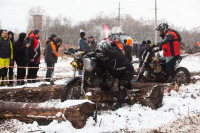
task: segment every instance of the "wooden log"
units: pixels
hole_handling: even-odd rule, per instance
[[[59,86],[42,85],[39,87],[28,87],[20,88],[4,89],[0,89],[0,100],[16,102],[31,102],[36,103],[43,102],[47,101],[51,99],[60,99],[62,93],[65,85]]]
[[[143,105],[143,106],[147,106],[153,108],[151,109],[156,109],[160,107],[162,104],[163,97],[164,93],[164,90],[165,86],[163,85],[158,85],[150,83],[149,84],[137,83],[138,84],[133,84],[133,86],[138,87],[127,91],[127,96],[128,94],[129,98],[134,98],[135,102],[137,102]],[[116,102],[116,98],[118,94],[118,91],[114,90],[106,91],[102,91],[99,89],[89,88],[88,91],[90,91],[92,94],[91,98],[90,98],[93,102],[106,103],[110,105]],[[129,99],[125,99],[124,102],[127,103],[131,104],[132,101]]]
[[[41,105],[37,103],[28,103],[16,102],[0,101],[0,118],[3,119],[17,119],[23,122],[32,123],[33,121],[37,121],[39,123],[37,124],[44,125],[49,124],[52,120],[56,119],[60,119],[59,120],[61,119],[55,116],[60,112],[64,115],[66,120],[70,121],[75,128],[83,128],[86,122],[87,118],[93,115],[95,108],[94,104],[87,102],[80,104],[64,108],[46,107],[41,107]]]

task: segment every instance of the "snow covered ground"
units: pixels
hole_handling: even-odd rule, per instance
[[[147,107],[143,107],[139,104],[135,104],[132,106],[127,105],[115,111],[105,111],[98,115],[97,123],[94,122],[93,117],[89,118],[84,128],[80,129],[74,129],[69,121],[58,123],[56,120],[46,126],[39,126],[36,121],[32,124],[27,124],[20,122],[17,120],[7,120],[4,124],[0,125],[0,130],[3,129],[1,132],[31,132],[33,131],[38,132],[57,133],[76,132],[83,133],[88,132],[86,133],[103,132],[124,132],[129,131],[142,132],[153,131],[153,130],[178,120],[183,120],[189,116],[196,116],[200,111],[200,105],[199,107],[200,99],[200,76],[197,75],[192,78],[196,78],[198,80],[195,84],[191,83],[186,86],[181,86],[179,92],[171,91],[171,94],[166,93],[164,94],[163,105],[162,107],[156,110],[152,110],[151,108]],[[200,56],[194,55],[193,56],[189,56],[183,59],[180,65],[181,66],[188,68],[190,72],[200,72],[199,67],[200,69]],[[70,68],[66,69],[55,69],[55,76],[61,76],[66,77],[64,76],[72,75],[73,73]],[[55,66],[64,66],[69,67],[68,63],[72,60],[70,58],[63,60],[59,59],[59,61]],[[63,84],[66,80],[60,80],[55,83],[57,84]],[[58,107],[60,103],[59,100],[53,103],[57,107]],[[6,129],[1,126],[6,126],[6,125],[12,129]],[[190,128],[187,126],[182,128],[183,133],[185,128]],[[40,72],[40,76],[44,76],[42,72]],[[45,103],[42,103],[41,106],[45,106]],[[32,84],[30,86],[37,85],[39,84]],[[174,130],[168,130],[169,133]],[[135,64],[135,68],[139,65]],[[166,128],[170,128],[170,126],[166,126]],[[196,128],[200,130],[200,126]],[[46,102],[51,105],[52,103]],[[40,65],[44,66],[45,64]]]

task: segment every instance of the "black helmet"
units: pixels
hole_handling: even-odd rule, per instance
[[[98,43],[96,47],[96,51],[103,53],[107,50],[111,48],[112,47],[110,43],[108,41],[104,40],[102,40],[102,41]]]
[[[168,29],[168,24],[166,23],[160,23],[154,30],[160,31],[160,35],[163,39]]]
[[[168,28],[168,24],[166,23],[161,23],[153,30],[164,31],[164,34]]]

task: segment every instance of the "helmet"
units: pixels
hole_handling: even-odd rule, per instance
[[[99,42],[96,47],[96,51],[103,53],[106,53],[104,52],[112,47],[110,43],[108,41],[104,40],[103,40]]]
[[[153,30],[164,30],[168,29],[168,24],[166,23],[161,23]]]
[[[166,23],[160,23],[154,30],[160,31],[160,36],[163,37],[164,37],[165,33],[166,33],[168,28],[168,24]]]

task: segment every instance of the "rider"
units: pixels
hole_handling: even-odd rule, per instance
[[[127,93],[127,89],[132,89],[131,82],[132,76],[134,71],[133,67],[130,62],[119,48],[115,43],[110,44],[108,41],[107,41],[104,40],[97,44],[97,50],[96,50],[99,55],[99,57],[101,60],[105,68],[113,77],[118,79],[119,81],[118,85],[119,91],[117,99],[117,103],[114,104],[112,108],[112,110],[116,110],[121,107],[125,97],[126,97]]]
[[[172,29],[169,28],[167,23],[162,23],[158,25],[154,30],[156,30],[160,32],[159,36],[163,39],[162,41],[158,43],[153,45],[154,46],[159,46],[161,50],[161,47],[164,53],[165,58],[166,56],[166,65],[165,69],[167,76],[167,82],[171,82],[172,81],[175,74],[174,68],[176,64],[176,62],[180,56],[180,43],[181,39],[180,34],[176,31]]]

